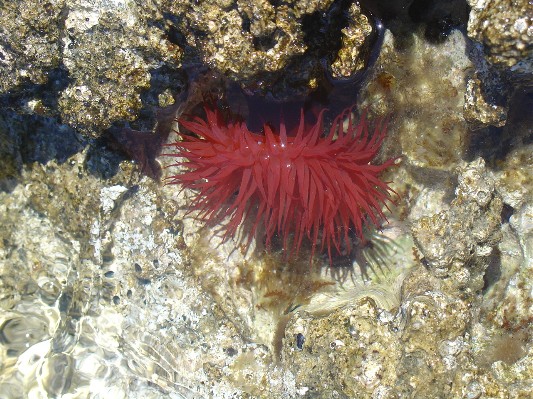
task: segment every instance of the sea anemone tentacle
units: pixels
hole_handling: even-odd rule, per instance
[[[314,125],[306,127],[303,112],[295,134],[290,135],[282,121],[277,132],[266,123],[261,134],[250,132],[245,123],[238,120],[224,121],[219,111],[213,107],[205,106],[206,119],[196,117],[179,120],[181,141],[168,145],[176,151],[165,155],[182,158],[171,166],[181,168],[178,173],[167,178],[167,184],[177,184],[194,192],[191,208],[199,212],[199,217],[208,223],[217,224],[227,218],[225,239],[234,235],[241,224],[249,217],[252,223],[248,239],[249,244],[261,225],[267,249],[277,233],[282,239],[283,247],[293,254],[298,254],[305,238],[310,241],[312,254],[319,245],[321,252],[326,249],[331,261],[333,249],[340,253],[342,244],[350,248],[350,232],[352,228],[362,240],[364,227],[370,224],[378,226],[385,217],[382,208],[389,209],[388,203],[393,203],[392,194],[398,195],[389,186],[390,182],[381,181],[379,177],[382,172],[395,164],[396,159],[390,159],[381,164],[371,164],[385,139],[388,121],[383,120],[375,124],[372,132],[369,126],[365,110],[357,121],[351,107],[336,117],[326,135],[322,135],[324,111],[320,112]]]

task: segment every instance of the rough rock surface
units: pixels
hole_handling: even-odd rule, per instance
[[[333,60],[333,74],[337,76],[351,76],[364,65],[361,48],[368,43],[373,29],[369,20],[355,3],[345,10],[331,1],[290,1],[278,3],[265,0],[257,1],[240,0],[220,2],[209,1],[198,3],[176,2],[168,5],[174,14],[184,16],[180,27],[188,43],[197,50],[204,63],[237,81],[246,90],[264,91],[284,98],[288,89],[299,91],[303,94],[316,86],[316,80],[321,79],[324,72],[320,58],[324,57]],[[335,37],[342,30],[342,38],[339,42]]]
[[[490,62],[507,71],[511,74],[519,75],[529,75],[529,77],[524,76],[531,85],[533,72],[533,16],[531,12],[531,3],[527,0],[470,0],[469,3],[472,8],[468,25],[468,35],[482,44]]]
[[[531,90],[533,83],[533,15],[530,2],[526,0],[468,0],[471,9],[468,24],[468,36],[474,41],[469,55],[476,67],[476,71],[468,80],[468,89],[465,99],[465,119],[476,129],[491,126],[503,126],[507,120],[506,116],[514,89],[521,90]]]
[[[482,128],[490,126],[495,126],[500,127],[505,125],[507,118],[507,106],[499,105],[495,101],[487,100],[486,97],[489,97],[481,89],[482,86],[481,81],[477,75],[468,79],[465,96],[464,115],[465,120],[471,124],[474,128]],[[497,87],[502,87],[498,83]]]
[[[277,5],[267,1],[183,2],[168,1],[132,2],[84,1],[54,1],[34,7],[34,1],[1,3],[0,63],[7,73],[0,75],[0,89],[11,106],[16,105],[20,113],[31,113],[55,117],[87,136],[96,137],[114,124],[123,126],[129,121],[149,130],[154,108],[170,105],[186,84],[187,74],[191,79],[208,66],[237,82],[246,90],[275,92],[282,97],[309,93],[325,75],[320,58],[328,56],[335,64],[334,73],[344,77],[352,75],[364,67],[364,52],[368,52],[370,36],[373,29],[369,20],[354,3],[350,8],[348,17],[342,17],[343,9],[330,9],[333,2],[304,2],[292,1]],[[314,30],[329,32],[325,36]],[[180,69],[185,61],[186,70]]]
[[[477,292],[483,287],[483,275],[495,247],[501,239],[499,229],[503,202],[495,192],[494,181],[487,172],[483,160],[479,158],[475,161],[459,168],[458,185],[456,189],[456,196],[449,209],[428,217],[421,218],[414,224],[412,229],[414,238],[429,268],[439,277],[447,276],[456,283],[456,288],[462,290],[466,295]]]
[[[43,84],[48,81],[50,72],[55,68],[59,68],[61,61],[61,26],[60,22],[62,9],[65,3],[63,0],[49,1],[44,5],[36,7],[34,1],[3,2],[0,6],[1,14],[0,35],[2,39],[0,47],[0,64],[3,73],[0,82],[0,93],[4,93],[20,85],[35,84]]]
[[[123,11],[119,8],[95,4],[90,9],[81,4],[77,7],[69,7],[67,16],[64,21],[64,30],[69,33],[62,40],[62,63],[68,72],[71,83],[60,95],[58,104],[63,122],[75,127],[86,133],[94,132],[109,127],[114,121],[131,120],[137,118],[142,107],[147,107],[146,100],[141,98],[151,87],[152,77],[162,63],[176,69],[180,66],[182,50],[167,39],[162,29],[149,23],[148,17],[142,7],[131,7],[126,20]],[[168,79],[172,82],[170,73]]]
[[[98,136],[115,122],[130,121],[139,117],[141,109],[159,105],[157,95],[169,87],[175,91],[182,86],[180,75],[177,71],[180,66],[182,49],[168,40],[160,11],[151,4],[138,5],[133,2],[120,2],[116,4],[105,1],[54,1],[37,4],[24,0],[15,2],[3,2],[0,6],[2,21],[0,31],[0,62],[5,71],[0,78],[0,90],[11,107],[16,107],[20,113],[31,113],[59,118],[87,136]]]
[[[274,253],[266,256],[259,241],[247,252],[236,238],[223,244],[216,228],[203,227],[187,212],[190,193],[166,186],[143,175],[143,167],[127,160],[100,135],[107,127],[129,121],[137,130],[154,109],[171,105],[186,86],[207,65],[219,71],[213,87],[225,74],[253,90],[278,82],[279,94],[309,92],[321,57],[326,56],[345,77],[360,68],[359,52],[350,47],[365,41],[370,19],[346,2],[286,1],[69,0],[40,2],[21,0],[0,3],[0,299],[0,391],[4,397],[231,398],[529,398],[533,371],[532,317],[533,193],[530,97],[524,87],[531,43],[520,37],[523,2],[481,1],[474,3],[470,29],[481,43],[470,48],[461,31],[453,29],[455,19],[462,21],[465,2],[378,1],[380,9],[388,12],[384,46],[357,101],[379,115],[390,114],[389,132],[382,156],[402,156],[401,163],[387,174],[400,197],[382,231],[373,233],[368,243],[332,267],[310,267],[307,256],[286,262]],[[144,151],[162,137],[138,134],[135,150]],[[338,24],[334,11],[340,3],[351,17]],[[478,17],[482,14],[499,25],[491,33]],[[308,27],[332,28],[313,34]],[[331,41],[321,41],[324,32],[332,33]],[[162,157],[156,160],[164,166],[172,161]]]

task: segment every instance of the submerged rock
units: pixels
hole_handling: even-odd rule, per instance
[[[7,397],[112,396],[134,398],[324,398],[529,397],[533,372],[531,329],[532,219],[531,96],[527,88],[529,18],[518,15],[524,2],[511,9],[496,1],[474,3],[469,30],[474,45],[457,29],[464,21],[465,2],[378,1],[376,9],[359,8],[355,2],[241,1],[51,1],[41,4],[23,1],[0,3],[0,107],[0,379],[0,392]],[[254,240],[248,250],[237,237],[223,242],[216,227],[203,227],[189,210],[191,191],[174,189],[146,176],[146,168],[171,164],[170,157],[153,159],[168,135],[175,115],[194,110],[204,94],[220,95],[231,79],[256,94],[271,90],[283,98],[314,92],[323,71],[333,65],[334,79],[357,75],[373,22],[370,14],[382,10],[385,26],[381,52],[348,100],[376,115],[389,115],[388,136],[380,158],[401,157],[399,164],[384,176],[399,195],[398,206],[385,213],[390,223],[373,232],[354,251],[335,258],[333,267],[322,265],[319,253],[312,269],[307,254],[288,260],[275,251],[266,255],[261,240]],[[148,135],[133,129],[150,130],[156,108],[159,122],[156,134]],[[111,146],[109,137],[130,145],[129,151]],[[103,136],[109,125],[126,128]],[[497,25],[492,33],[480,16]],[[205,72],[206,64],[218,73]]]
[[[457,284],[456,289],[461,289],[465,294],[478,292],[483,286],[483,275],[495,247],[501,238],[499,231],[503,204],[501,199],[495,192],[494,181],[487,172],[483,160],[479,159],[469,164],[464,164],[459,170],[459,183],[456,189],[456,196],[449,209],[434,215],[424,217],[415,222],[412,228],[413,235],[424,261],[437,277],[449,277]]]

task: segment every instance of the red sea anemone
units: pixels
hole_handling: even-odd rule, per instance
[[[282,238],[283,248],[291,247],[291,253],[298,253],[305,237],[311,244],[313,253],[318,244],[322,250],[326,247],[331,261],[332,247],[340,254],[342,242],[350,248],[349,232],[351,228],[362,238],[363,226],[368,223],[378,225],[384,217],[382,210],[393,191],[387,184],[379,179],[379,174],[395,162],[391,159],[380,165],[371,164],[386,135],[386,125],[380,121],[370,135],[365,113],[357,123],[353,118],[351,108],[345,111],[335,119],[328,134],[322,135],[322,112],[313,126],[305,127],[303,112],[295,135],[288,135],[284,123],[280,124],[279,132],[275,132],[268,124],[264,125],[262,134],[251,133],[243,121],[226,121],[216,108],[205,107],[206,120],[196,117],[191,120],[179,120],[181,126],[193,134],[180,132],[181,141],[169,145],[176,148],[177,152],[171,155],[183,159],[172,166],[186,167],[177,174],[169,177],[169,184],[178,184],[195,192],[191,209],[198,210],[201,219],[216,224],[227,218],[225,238],[234,235],[239,225],[247,218],[252,222],[249,238],[255,235],[261,224],[268,249],[275,233]]]

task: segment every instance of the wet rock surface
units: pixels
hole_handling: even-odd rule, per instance
[[[2,51],[1,63],[7,73],[1,75],[0,84],[4,104],[17,109],[19,113],[30,113],[54,117],[59,122],[66,123],[86,136],[97,137],[114,123],[129,121],[139,118],[141,111],[158,105],[157,95],[168,88],[175,90],[181,86],[179,68],[183,50],[167,39],[160,11],[152,4],[138,5],[133,2],[112,4],[108,2],[57,1],[35,4],[30,1],[2,3]]]
[[[530,5],[526,0],[511,1],[487,0],[469,1],[471,9],[467,32],[473,43],[470,56],[476,66],[475,75],[469,78],[465,109],[465,118],[475,128],[491,126],[503,126],[512,96],[515,89],[520,90],[524,87],[531,89],[533,85],[533,49],[532,45],[533,29]]]
[[[0,392],[7,398],[68,396],[150,398],[338,398],[529,397],[533,372],[531,273],[533,254],[533,166],[531,142],[531,23],[526,1],[469,1],[438,2],[406,1],[385,2],[300,1],[51,1],[38,3],[24,1],[0,3],[0,358]],[[176,140],[170,126],[174,116],[193,109],[205,94],[217,95],[231,83],[247,92],[292,99],[324,89],[322,83],[364,76],[350,100],[374,115],[389,115],[389,132],[380,158],[400,157],[399,165],[384,176],[399,195],[397,206],[386,212],[389,222],[331,267],[319,257],[311,269],[307,255],[286,262],[276,251],[266,256],[260,240],[246,250],[238,238],[223,242],[218,227],[203,227],[188,210],[190,194],[146,176],[147,164],[166,167],[174,160],[155,156],[164,141]],[[377,51],[368,71],[368,50]],[[378,21],[384,23],[379,38],[375,28]]]
[[[489,62],[517,77],[521,75],[528,75],[529,85],[531,83],[533,60],[533,48],[531,40],[533,36],[533,30],[531,10],[531,4],[525,0],[508,1],[504,0],[477,0],[468,2],[472,8],[468,25],[468,35],[482,44]]]
[[[478,292],[483,286],[483,274],[495,247],[501,238],[499,232],[503,202],[495,193],[494,182],[487,172],[483,161],[479,159],[470,164],[460,167],[459,172],[455,198],[452,202],[449,210],[440,212],[430,217],[424,217],[415,222],[413,226],[413,235],[428,267],[439,277],[447,276],[457,284],[457,288],[466,294],[470,292]]]
[[[42,7],[35,7],[35,3],[30,1],[20,1],[18,2],[4,2],[1,6],[2,12],[0,34],[2,38],[2,45],[0,49],[0,63],[3,72],[0,81],[0,91],[4,93],[18,86],[29,84],[42,84],[46,83],[52,70],[59,67],[61,62],[61,27],[60,23],[62,11],[65,1],[56,1],[48,2]]]

